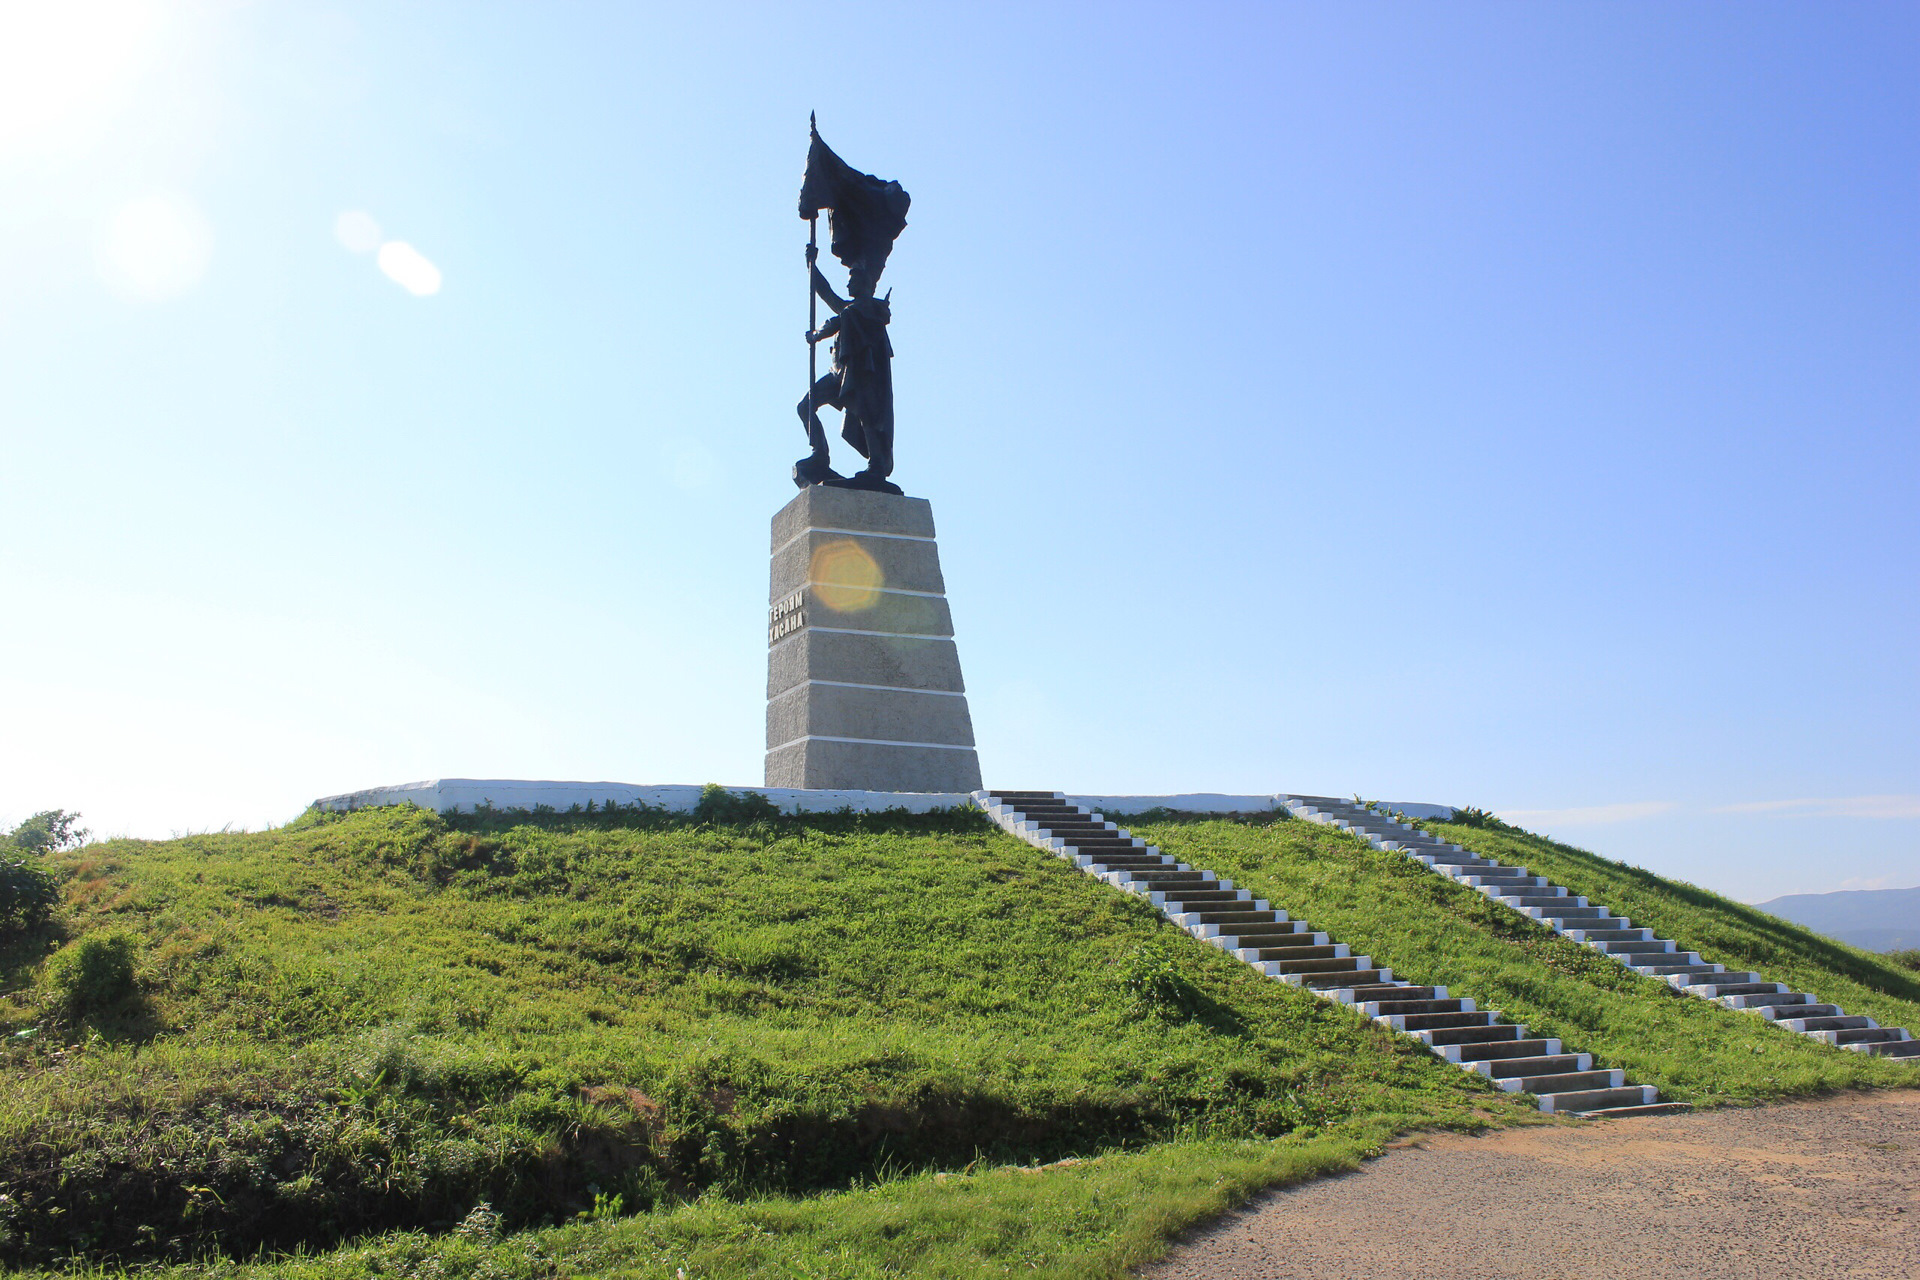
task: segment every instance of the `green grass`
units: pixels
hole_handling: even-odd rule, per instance
[[[1522,1103],[1435,1061],[1412,1044],[1186,939],[1144,905],[989,827],[978,814],[842,816],[713,827],[653,813],[446,818],[402,807],[300,822],[275,832],[105,843],[54,858],[66,899],[61,930],[1,952],[0,1257],[19,1266],[322,1247],[372,1232],[372,1244],[267,1266],[267,1273],[386,1267],[385,1257],[527,1275],[535,1245],[571,1272],[661,1274],[669,1256],[694,1275],[878,1274],[879,1258],[907,1259],[920,1274],[971,1274],[1003,1264],[1099,1275],[1143,1258],[1174,1227],[1264,1183],[1351,1163],[1392,1133],[1416,1127],[1472,1128],[1529,1117]],[[111,936],[133,940],[137,994],[104,1008],[77,1008],[47,952]],[[484,1201],[515,1235],[492,1244],[445,1233]],[[993,1167],[1083,1160],[1036,1176]]]
[[[1375,1143],[1359,1125],[1309,1139],[1181,1142],[1041,1167],[1003,1167],[902,1176],[833,1194],[734,1201],[712,1196],[645,1214],[500,1235],[468,1225],[449,1233],[396,1232],[340,1248],[237,1265],[223,1261],[162,1267],[137,1273],[183,1280],[207,1275],[233,1280],[360,1280],[364,1277],[613,1278],[818,1278],[1036,1276],[1068,1280],[1120,1279],[1138,1264],[1160,1255],[1166,1238],[1267,1188],[1354,1168]],[[100,1267],[80,1274],[123,1275],[121,1268]]]
[[[1596,1058],[1596,1065],[1623,1068],[1631,1082],[1656,1085],[1666,1099],[1704,1104],[1757,1102],[1852,1087],[1920,1085],[1916,1065],[1842,1051],[1673,990],[1661,980],[1645,977],[1397,854],[1375,850],[1356,837],[1301,820],[1257,824],[1217,820],[1140,822],[1132,830],[1193,866],[1215,870],[1416,983],[1437,983]],[[1914,974],[1707,893],[1521,834],[1448,827],[1445,834],[1489,856],[1518,861],[1718,960],[1751,967],[1894,1025],[1920,1025]]]

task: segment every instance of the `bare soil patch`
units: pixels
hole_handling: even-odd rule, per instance
[[[1430,1280],[1618,1280],[1624,1276],[1765,1280],[1781,1277],[1886,1277],[1908,1280],[1920,1275],[1920,1090],[1861,1093],[1781,1105],[1501,1131],[1484,1137],[1430,1136],[1409,1141],[1354,1173],[1269,1194],[1179,1243],[1165,1261],[1143,1271],[1144,1280],[1334,1280],[1404,1275]]]

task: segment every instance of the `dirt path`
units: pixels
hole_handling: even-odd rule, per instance
[[[1448,1135],[1418,1139],[1348,1175],[1270,1194],[1180,1243],[1166,1261],[1142,1273],[1149,1280],[1331,1280],[1411,1276],[1424,1280],[1625,1280],[1630,1277],[1761,1280],[1822,1277],[1920,1277],[1920,1091],[1899,1090],[1756,1108],[1506,1131],[1478,1138]]]

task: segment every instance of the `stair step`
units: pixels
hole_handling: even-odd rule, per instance
[[[1677,976],[1696,976],[1704,978],[1713,978],[1727,975],[1724,966],[1697,960],[1687,960],[1679,957],[1677,953],[1664,953],[1675,957],[1644,964],[1636,963],[1630,966],[1637,971],[1650,976],[1669,978]]]
[[[1369,1001],[1360,1006],[1362,1012],[1375,1017],[1435,1013],[1447,1013],[1472,1011],[1473,1002],[1469,999],[1449,998],[1445,999],[1415,999],[1401,1000],[1389,999]]]
[[[1496,1081],[1500,1088],[1507,1091],[1558,1095],[1564,1093],[1618,1088],[1625,1087],[1624,1072],[1617,1069],[1589,1070],[1550,1074],[1500,1077]]]
[[[1833,1015],[1829,1016],[1806,1016],[1779,1020],[1780,1024],[1789,1030],[1804,1034],[1816,1032],[1873,1029],[1878,1025],[1870,1018],[1860,1015]]]
[[[1520,1043],[1524,1036],[1524,1027],[1517,1024],[1497,1023],[1483,1026],[1440,1028],[1418,1033],[1418,1038],[1432,1046],[1477,1046],[1503,1042]]]
[[[1843,1015],[1844,1011],[1838,1006],[1815,1003],[1802,993],[1792,993],[1779,999],[1783,1001],[1797,1000],[1805,1003],[1772,1003],[1746,1007],[1745,1011],[1776,1021],[1784,1021]]]
[[[1683,1102],[1659,1102],[1657,1103],[1619,1106],[1567,1112],[1563,1114],[1585,1119],[1606,1119],[1664,1115],[1684,1113],[1692,1110],[1692,1104]]]
[[[1343,989],[1356,984],[1366,984],[1380,982],[1390,978],[1391,970],[1370,969],[1348,972],[1325,972],[1287,975],[1288,979],[1308,988],[1319,989]]]
[[[1302,933],[1267,935],[1256,933],[1221,934],[1222,939],[1232,942],[1234,951],[1254,951],[1273,954],[1262,954],[1258,958],[1275,959],[1302,954],[1312,949],[1331,946],[1324,933]]]
[[[1365,956],[1337,955],[1300,955],[1296,952],[1282,949],[1273,956],[1258,957],[1263,968],[1274,975],[1336,975],[1344,977],[1357,972],[1371,969],[1371,959]],[[1328,947],[1327,952],[1335,951],[1335,947]],[[1343,944],[1338,950],[1345,951]]]
[[[1657,1099],[1657,1091],[1653,1086],[1631,1085],[1630,1086],[1538,1094],[1541,1110],[1548,1112],[1570,1112],[1653,1104]]]
[[[1328,962],[1337,962],[1358,968],[1357,958],[1350,957],[1344,943],[1287,947],[1262,946],[1238,948],[1241,958],[1254,961],[1279,963],[1281,973],[1301,972],[1309,969],[1320,970],[1339,967]]]
[[[1716,997],[1731,995],[1782,994],[1786,988],[1781,984],[1747,981],[1728,983],[1707,981],[1696,984],[1689,984],[1681,988],[1692,994]]]
[[[1353,988],[1356,1002],[1383,1000],[1429,1000],[1446,998],[1446,987],[1405,985],[1397,983],[1364,985]]]
[[[1514,1059],[1562,1055],[1562,1046],[1556,1038],[1493,1041],[1471,1044],[1440,1046],[1441,1056],[1450,1061],[1477,1066],[1483,1063]]]
[[[1484,1075],[1497,1079],[1515,1076],[1543,1076],[1566,1072],[1582,1072],[1590,1070],[1592,1065],[1591,1056],[1583,1053],[1569,1054],[1562,1053],[1488,1060],[1473,1064],[1475,1070]]]
[[[1213,906],[1252,901],[1241,896],[1237,890],[1228,888],[1215,881],[1208,881],[1197,885],[1175,884],[1162,884],[1136,876],[1132,880],[1133,885],[1146,891],[1159,894],[1170,904],[1191,904]]]
[[[1766,1008],[1783,1008],[1796,1002],[1809,1003],[1811,998],[1802,993],[1767,991],[1755,994],[1737,995],[1723,995],[1711,998],[1723,1007],[1739,1010],[1756,1010]]]
[[[1295,945],[1295,941],[1308,942],[1326,936],[1299,922],[1283,920],[1265,924],[1236,926],[1231,930],[1222,929],[1221,936],[1234,938],[1244,945]]]
[[[1388,1020],[1395,1029],[1411,1032],[1486,1026],[1493,1025],[1496,1015],[1493,1011],[1461,1010],[1457,1011],[1401,1014],[1382,1014],[1376,1016]]]

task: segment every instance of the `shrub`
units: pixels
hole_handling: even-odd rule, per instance
[[[733,793],[716,784],[707,784],[693,810],[693,817],[700,822],[718,824],[744,824],[778,818],[781,811],[767,797],[756,792]]]
[[[58,889],[53,876],[31,859],[0,859],[0,939],[39,928],[47,923],[59,898]]]
[[[0,844],[10,844],[15,848],[35,855],[76,848],[85,843],[91,833],[78,825],[81,815],[60,810],[38,812],[0,838]]]
[[[1145,1008],[1164,1017],[1179,1017],[1193,1013],[1202,1002],[1199,993],[1183,975],[1173,957],[1159,948],[1148,945],[1135,948],[1125,972],[1124,985],[1131,995]]]
[[[1466,806],[1455,810],[1452,816],[1443,820],[1451,823],[1485,830],[1518,832],[1520,829],[1504,821],[1491,812],[1474,806]]]
[[[109,1010],[133,998],[138,991],[135,969],[137,942],[130,934],[116,932],[90,935],[56,953],[48,965],[48,982],[68,1012],[77,1017]]]
[[[484,1244],[496,1243],[501,1237],[502,1217],[489,1203],[483,1201],[474,1207],[453,1231],[458,1238]]]

